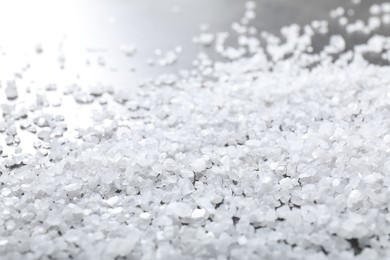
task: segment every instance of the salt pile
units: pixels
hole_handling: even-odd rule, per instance
[[[225,47],[225,34],[212,35],[216,50],[229,61],[211,61],[204,52],[194,62],[196,69],[176,75],[165,75],[130,92],[123,91],[112,95],[112,91],[102,86],[81,89],[71,85],[66,92],[83,105],[107,98],[128,110],[125,116],[116,116],[108,107],[95,116],[90,127],[71,138],[66,136],[67,126],[64,116],[42,112],[50,104],[42,97],[27,111],[14,109],[14,102],[2,105],[4,123],[0,123],[9,145],[17,145],[18,135],[27,130],[36,134],[39,139],[34,144],[38,154],[28,155],[21,152],[5,156],[0,167],[0,254],[2,259],[327,259],[388,259],[390,255],[390,214],[387,206],[390,196],[390,164],[388,157],[390,150],[390,67],[373,65],[364,59],[366,54],[378,53],[385,60],[390,58],[390,38],[378,35],[371,37],[368,43],[347,51],[343,36],[334,35],[321,52],[313,52],[312,39],[327,31],[327,21],[318,21],[306,26],[291,25],[281,29],[282,38],[263,32],[260,37],[252,35],[249,24],[240,24],[239,47]],[[7,99],[17,98],[16,86],[6,88]],[[248,14],[255,7],[252,2],[246,5]],[[123,50],[133,56],[134,47]],[[344,15],[340,10],[332,16]],[[245,15],[249,21],[253,15]]]

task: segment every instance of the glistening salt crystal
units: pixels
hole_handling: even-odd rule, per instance
[[[119,202],[119,198],[118,196],[114,196],[106,200],[105,201],[106,204],[112,207],[118,203]]]
[[[195,161],[191,163],[191,167],[193,171],[199,173],[197,172],[201,172],[205,170],[206,168],[206,161],[202,158],[198,158],[200,159],[196,159]]]
[[[8,81],[5,90],[5,94],[7,98],[7,99],[12,100],[17,98],[18,97],[18,93],[15,81]]]
[[[205,209],[196,209],[192,212],[191,217],[195,219],[199,219],[204,217],[206,213]]]

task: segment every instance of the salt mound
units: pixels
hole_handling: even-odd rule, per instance
[[[287,38],[286,42],[270,34],[262,34],[268,44],[263,48],[253,36],[243,40],[239,56],[232,56],[229,62],[211,62],[206,55],[199,55],[197,73],[175,78],[167,83],[161,78],[142,86],[128,99],[121,94],[120,104],[129,109],[127,116],[113,119],[108,111],[95,118],[96,125],[81,133],[75,141],[45,132],[38,134],[43,141],[36,145],[50,151],[27,157],[15,157],[8,164],[1,166],[0,185],[0,254],[5,259],[290,259],[388,259],[390,250],[389,232],[390,164],[388,160],[390,137],[388,130],[390,119],[390,67],[370,64],[363,57],[368,52],[385,53],[389,38],[374,38],[381,43],[379,49],[369,44],[356,47],[354,51],[345,51],[344,39],[338,35],[331,38],[330,43],[318,55],[309,51],[312,37],[326,28],[322,23],[320,31],[308,25],[302,29],[296,24],[281,30]],[[54,119],[47,116],[34,120],[43,127],[58,126]],[[226,48],[216,36],[216,50],[229,56],[232,49]],[[88,95],[87,101],[78,94],[74,97],[82,103],[88,103],[104,94],[100,90],[98,95]],[[246,4],[252,10],[254,4]]]

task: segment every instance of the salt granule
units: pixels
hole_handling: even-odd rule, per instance
[[[381,5],[381,9],[383,13],[390,13],[390,2],[383,2]]]
[[[199,219],[204,217],[206,212],[205,209],[196,209],[192,212],[191,217],[195,219]]]
[[[151,216],[150,213],[146,212],[144,212],[139,215],[140,217],[141,218],[145,220],[150,219]]]
[[[191,165],[192,170],[195,172],[201,172],[205,170],[206,168],[206,161],[202,158],[198,158],[200,159],[196,159]]]
[[[115,197],[112,197],[106,200],[105,203],[110,206],[111,206],[111,207],[115,205],[119,202],[119,197],[117,196],[113,196]]]
[[[372,15],[378,15],[381,11],[381,6],[377,4],[375,4],[371,6],[369,10]]]
[[[7,99],[12,100],[17,98],[18,97],[18,93],[15,81],[8,81],[5,90],[5,94],[7,98]]]
[[[390,24],[390,14],[384,14],[382,17],[382,23],[386,25]]]

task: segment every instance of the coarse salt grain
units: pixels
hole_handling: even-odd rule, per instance
[[[206,161],[202,158],[198,158],[200,159],[196,159],[191,165],[192,170],[197,173],[201,172],[205,170],[206,170]]]
[[[387,65],[377,66],[366,61],[364,55],[374,52],[386,57],[390,45],[385,35],[368,36],[388,22],[385,2],[369,9],[374,16],[348,24],[344,7],[339,7],[331,14],[349,33],[368,34],[367,44],[350,47],[350,38],[335,34],[329,38],[329,44],[317,53],[312,43],[313,38],[332,30],[324,20],[318,20],[306,26],[291,25],[281,28],[281,37],[262,32],[261,39],[256,39],[257,29],[249,24],[255,16],[255,2],[248,2],[242,19],[231,27],[238,35],[238,44],[234,47],[227,44],[228,33],[208,34],[208,26],[200,26],[207,45],[215,43],[215,51],[227,60],[215,61],[203,52],[194,62],[195,68],[177,75],[167,74],[129,89],[116,89],[96,82],[77,85],[62,90],[61,82],[51,83],[42,89],[46,94],[36,93],[33,87],[26,93],[37,96],[30,108],[13,93],[6,95],[0,127],[5,143],[0,172],[2,207],[0,219],[3,229],[0,240],[1,251],[5,258],[76,258],[85,259],[146,258],[181,259],[190,251],[192,258],[269,259],[291,258],[328,259],[386,259],[390,247],[386,227],[389,217],[387,210],[387,190],[390,185],[388,153],[387,117],[389,70]],[[69,118],[49,110],[60,110],[69,100],[64,97],[63,102],[55,102],[53,95],[72,94],[80,113],[88,110],[90,105],[97,107],[90,128],[67,132]],[[175,63],[182,48],[164,52],[159,50],[153,64],[165,66]],[[26,155],[19,145],[25,130],[36,139],[30,142],[36,154]],[[90,58],[101,65],[100,70],[110,69],[102,53]],[[66,57],[62,52],[58,61],[61,66],[65,65]],[[133,56],[133,48],[122,50],[128,56]],[[22,75],[15,73],[16,81],[24,83]],[[347,16],[354,14],[348,9]]]
[[[204,209],[196,209],[192,212],[191,217],[195,219],[199,219],[204,217],[206,213],[206,210]]]

